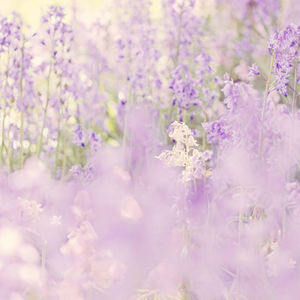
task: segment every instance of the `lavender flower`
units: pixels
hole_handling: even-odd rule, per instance
[[[222,120],[218,120],[208,123],[202,123],[202,125],[206,132],[208,142],[213,145],[217,145],[219,142],[220,141],[230,138],[230,131],[226,125],[226,121],[221,119]]]
[[[281,94],[287,97],[288,93],[287,88],[289,84],[290,78],[290,74],[294,66],[294,61],[297,69],[298,64],[299,54],[299,47],[300,43],[299,36],[300,28],[294,25],[289,25],[282,31],[276,32],[270,40],[269,45],[269,50],[272,56],[274,54],[274,69],[276,84],[276,90]]]
[[[41,28],[34,35],[17,14],[0,19],[0,122],[1,126],[0,143],[0,299],[44,298],[49,299],[135,299],[139,300],[162,299],[298,299],[300,295],[298,266],[300,262],[299,224],[300,176],[300,115],[297,110],[299,71],[299,27],[290,25],[270,37],[268,54],[265,44],[269,35],[285,23],[288,2],[281,5],[279,0],[245,1],[215,1],[207,14],[204,9],[208,2],[192,0],[142,1],[118,0],[105,3],[100,19],[86,20],[74,1],[72,15],[67,16],[68,9],[60,6],[50,6],[41,21]],[[269,68],[268,78],[264,73]]]
[[[250,67],[249,68],[249,77],[252,78],[261,74],[257,65],[255,64],[254,64]]]

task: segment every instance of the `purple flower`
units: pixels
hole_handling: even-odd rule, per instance
[[[299,60],[300,33],[300,27],[292,24],[288,26],[283,30],[274,34],[271,38],[269,42],[269,50],[272,56],[274,54],[274,67],[273,72],[275,75],[276,85],[276,89],[278,93],[283,95],[287,98],[287,87],[289,83],[290,77],[295,61]]]
[[[219,142],[227,139],[231,137],[230,131],[228,126],[224,120],[218,120],[208,123],[202,123],[202,125],[206,132],[208,142],[213,145],[217,145]]]
[[[260,72],[258,66],[255,64],[254,64],[250,67],[249,68],[249,75],[250,77],[254,77],[260,75]]]

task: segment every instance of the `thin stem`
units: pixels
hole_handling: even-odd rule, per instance
[[[206,140],[207,136],[206,138],[206,132],[204,128],[203,129],[202,145],[202,151],[205,151],[207,146]],[[204,122],[207,122],[207,118],[208,120],[206,113],[204,113]]]
[[[23,79],[24,59],[24,41],[23,39],[23,44],[21,50],[21,66],[20,71],[19,90],[19,94],[21,105],[21,116],[20,135],[20,162],[19,160],[20,168],[24,167],[23,166],[24,158],[24,148],[23,144],[24,138],[24,116],[23,97]]]
[[[24,167],[23,166],[24,160],[24,144],[23,146],[24,139],[24,112],[22,109],[21,114],[21,118],[20,135],[20,162],[19,160],[20,168]]]
[[[1,153],[0,158],[2,163],[4,160],[3,155],[3,151],[5,143],[5,125],[6,113],[6,109],[4,106],[4,109],[2,121],[2,137],[0,155]]]
[[[124,130],[123,132],[122,143],[123,148],[124,150],[128,139],[128,114],[130,107],[131,109],[131,104],[133,99],[133,95],[132,78],[132,67],[131,69],[132,60],[131,47],[129,47],[128,54],[128,75],[130,79],[130,84],[128,94],[128,98],[124,108]]]
[[[7,155],[8,165],[9,171],[13,171],[13,163],[12,165],[13,158],[12,160],[13,153],[13,149],[11,145],[10,146],[10,142],[9,133],[8,135],[8,142]]]
[[[57,131],[58,129],[57,136],[57,142],[55,154],[55,160],[54,175],[56,179],[56,173],[57,173],[59,157],[60,145],[61,138],[60,125],[61,122],[60,109],[58,111],[58,123],[57,127],[58,125]]]
[[[183,109],[182,115],[183,117],[183,122],[186,123],[187,123],[187,113],[186,109]]]
[[[42,150],[43,138],[43,134],[46,123],[48,107],[50,98],[50,82],[53,65],[54,61],[53,63],[54,43],[54,39],[55,33],[56,32],[52,31],[51,40],[50,63],[47,78],[47,90],[46,101],[45,106],[43,112],[43,118],[42,123],[41,130],[37,146],[37,150],[36,154],[39,159]]]
[[[294,75],[294,84],[293,89],[292,112],[293,118],[295,115],[295,114],[297,103],[297,87],[298,71],[298,57],[296,60]]]
[[[274,64],[275,56],[275,50],[274,52],[271,60],[270,67],[267,81],[266,83],[265,94],[263,106],[262,115],[262,121],[264,121],[266,106],[268,98],[269,92],[271,81]]]
[[[43,118],[42,125],[39,138],[37,149],[37,154],[36,152],[38,159],[40,156],[40,155],[42,148],[43,138],[43,134],[46,122],[47,116],[48,107],[49,103],[50,95],[50,81],[52,69],[52,60],[51,60],[49,68],[49,70],[47,78],[47,97],[45,106],[43,112]]]
[[[67,153],[65,147],[62,147],[63,151],[62,167],[61,172],[61,176],[60,180],[63,180],[65,177],[66,170],[67,164]],[[64,138],[63,134],[61,131],[60,137],[61,135],[60,139],[63,144]]]
[[[59,86],[59,97],[58,110],[58,114],[57,137],[57,142],[55,154],[55,160],[54,175],[56,179],[56,174],[58,166],[59,156],[60,145],[61,135],[60,122],[61,124],[61,115],[60,111],[61,109],[61,103],[62,85],[62,74],[60,75]]]
[[[261,127],[259,135],[259,148],[258,146],[259,151],[259,155],[260,159],[262,157],[263,143],[264,126],[264,122],[266,107],[268,98],[272,75],[274,65],[275,57],[275,50],[274,52],[271,60],[270,67],[268,77],[266,84],[264,99],[262,112],[261,119]]]
[[[1,158],[1,162],[5,161],[4,160],[3,155],[3,150],[5,146],[5,122],[7,114],[6,103],[5,99],[3,105],[4,106],[4,110],[2,122],[2,134],[1,151],[0,150]],[[6,83],[4,84],[7,84],[8,80],[9,67],[10,53],[9,49],[8,47],[7,54],[7,66],[5,80]]]

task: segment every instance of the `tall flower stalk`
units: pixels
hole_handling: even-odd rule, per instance
[[[297,92],[298,76],[299,58],[299,54],[296,58],[295,64],[294,75],[293,93],[292,102],[292,112],[294,118],[297,106],[297,96],[298,98]],[[299,53],[299,49],[298,47],[297,53]]]
[[[274,52],[271,59],[268,76],[265,88],[262,111],[261,116],[261,126],[259,134],[258,149],[258,155],[261,159],[263,152],[263,143],[264,129],[264,125],[266,109],[269,95],[271,82],[272,82],[272,77],[275,59],[275,50]]]
[[[23,85],[24,61],[24,53],[25,41],[23,36],[23,40],[21,46],[21,58],[20,69],[19,88],[19,96],[21,108],[20,125],[20,159],[19,164],[21,169],[23,167],[24,157],[24,112],[23,93]]]

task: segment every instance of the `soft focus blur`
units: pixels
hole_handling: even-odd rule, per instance
[[[25,22],[35,27],[39,26],[41,16],[46,12],[48,6],[53,5],[60,5],[65,7],[67,14],[69,14],[76,5],[80,11],[81,16],[90,20],[93,16],[95,14],[99,13],[99,10],[103,10],[109,3],[111,1],[103,0],[62,0],[58,1],[48,0],[11,0],[9,1],[0,1],[0,14],[4,15],[10,13],[11,11],[15,11],[21,14]]]
[[[299,300],[300,230],[300,46],[300,0],[64,0],[60,1],[14,0],[0,0],[0,300],[293,300]]]
[[[7,1],[0,1],[0,15],[4,15],[8,14],[12,11],[15,11],[21,14],[27,24],[29,24],[34,27],[39,26],[41,15],[43,15],[47,9],[49,5],[59,5],[64,7],[68,16],[76,8],[80,12],[79,16],[80,20],[87,23],[97,17],[104,18],[108,18],[113,8],[111,0],[61,0],[57,1],[53,0],[11,0]],[[198,0],[197,9],[200,15],[205,15],[212,14],[215,8],[215,0]],[[164,0],[152,0],[151,14],[154,19],[162,17],[162,4]]]

